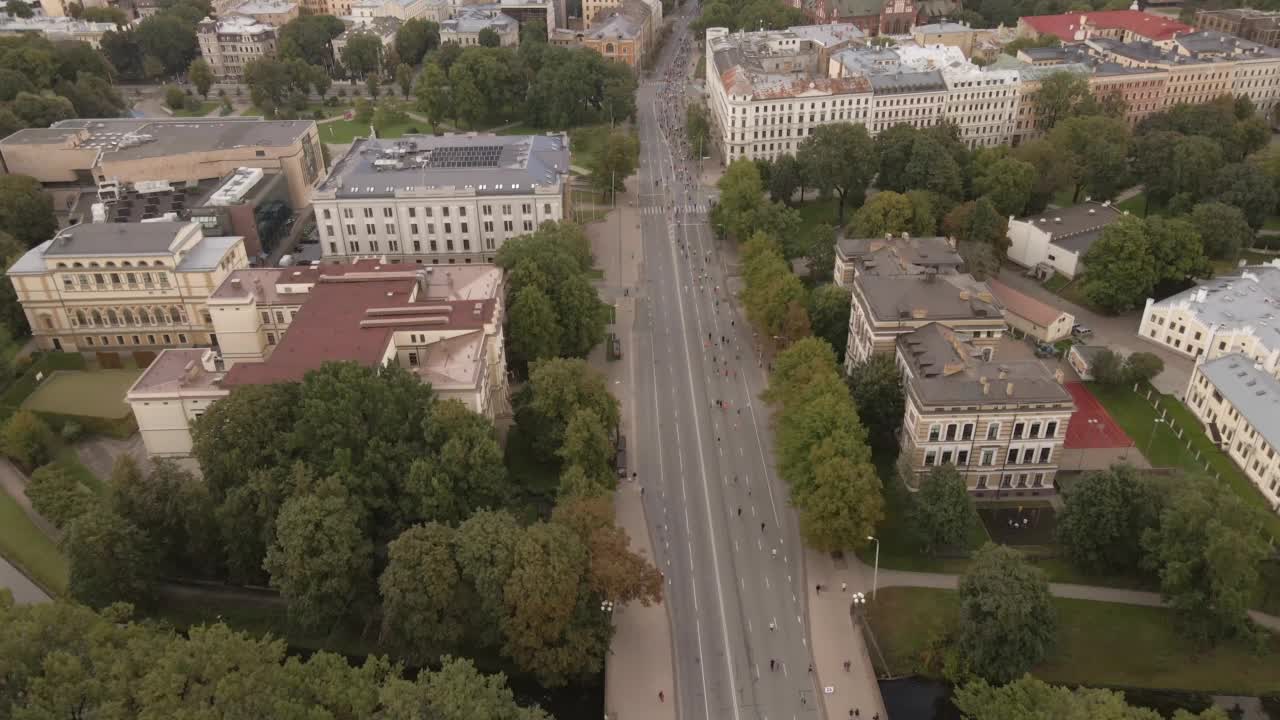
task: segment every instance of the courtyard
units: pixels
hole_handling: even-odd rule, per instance
[[[138,369],[77,370],[58,370],[43,379],[22,404],[22,408],[40,412],[67,415],[79,415],[112,419],[120,419],[129,415],[130,409],[125,400],[125,393],[142,372]]]

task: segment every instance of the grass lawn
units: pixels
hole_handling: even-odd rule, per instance
[[[115,369],[91,371],[58,371],[47,377],[23,403],[22,407],[33,410],[68,415],[82,415],[114,419],[126,417],[130,411],[124,400],[125,393],[140,374],[140,370]]]
[[[811,188],[807,194],[811,193],[814,198],[795,207],[801,218],[800,237],[808,237],[817,226],[823,224],[838,228],[838,197],[831,197],[823,199],[816,198],[816,193]],[[846,209],[845,221],[848,222],[852,213]]]
[[[172,114],[176,117],[202,117],[207,115],[212,112],[220,106],[220,101],[203,101],[199,108],[193,111],[189,111],[185,109],[174,110]]]
[[[580,127],[569,131],[570,140],[571,164],[581,167],[587,168],[591,167],[597,154],[603,150],[605,142],[613,128],[606,124]],[[526,128],[531,132],[544,132],[531,128]],[[636,136],[636,131],[631,127],[630,132]]]
[[[1144,398],[1135,394],[1128,388],[1109,388],[1096,383],[1089,383],[1088,387],[1116,421],[1135,442],[1153,466],[1181,468],[1190,473],[1204,473],[1203,460],[1207,460],[1212,472],[1218,473],[1226,484],[1245,501],[1263,509],[1268,528],[1275,538],[1280,538],[1280,517],[1270,511],[1264,498],[1227,455],[1215,447],[1191,412],[1172,396],[1159,395],[1161,409],[1185,435],[1180,439],[1167,423],[1156,423],[1161,416]],[[1185,445],[1188,439],[1192,442],[1190,451]],[[1196,451],[1200,452],[1201,461],[1196,460]]]
[[[0,555],[34,579],[48,591],[57,595],[63,595],[67,592],[68,574],[68,564],[54,543],[33,524],[18,504],[6,493],[0,492]]]
[[[1049,683],[1061,684],[1103,685],[1235,693],[1255,695],[1280,691],[1280,673],[1274,672],[1280,659],[1280,638],[1274,638],[1267,653],[1259,656],[1240,644],[1227,644],[1205,651],[1176,634],[1171,611],[1167,609],[1054,598],[1059,627],[1055,650],[1049,659],[1033,669],[1032,673]],[[951,626],[956,615],[956,591],[921,588],[883,588],[868,611],[871,625],[892,673],[924,672],[922,658],[931,642]]]
[[[1145,216],[1147,208],[1147,202],[1145,193],[1140,193],[1132,197],[1116,204],[1116,207],[1139,217]],[[1153,206],[1151,210],[1157,210],[1157,207]]]
[[[884,487],[886,517],[877,528],[876,535],[880,541],[880,563],[882,567],[903,570],[926,572],[961,573],[968,567],[969,561],[967,557],[938,557],[926,555],[918,550],[918,541],[913,532],[909,515],[910,501],[910,492],[898,477],[890,459],[875,458]],[[965,550],[970,552],[980,548],[989,538],[981,523],[976,523]],[[859,551],[858,555],[866,564],[875,560],[875,545],[871,544]]]
[[[358,137],[368,137],[370,133],[370,125],[366,123],[359,123],[352,120],[340,120],[318,126],[321,141],[330,144],[350,144]],[[408,117],[404,122],[391,124],[377,129],[378,138],[398,138],[416,129],[417,132],[430,132],[429,125]]]
[[[1071,279],[1059,273],[1055,273],[1053,276],[1043,283],[1043,286],[1050,291],[1058,294],[1067,284],[1071,282]]]

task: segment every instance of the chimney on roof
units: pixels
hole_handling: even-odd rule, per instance
[[[1011,397],[1014,393],[1014,383],[1011,381],[1006,384],[1006,395]]]

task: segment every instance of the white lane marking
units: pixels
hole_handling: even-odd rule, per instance
[[[766,588],[771,588],[771,585],[768,576],[764,576],[764,577]]]
[[[704,503],[713,556],[713,567],[716,584],[716,593],[719,606],[724,656],[730,679],[730,699],[735,720],[741,720],[737,699],[737,683],[729,641],[718,558],[718,544],[715,539],[714,526],[709,497],[706,491],[705,458],[700,433],[695,433],[700,462],[699,469],[704,488]],[[680,317],[690,399],[693,399],[694,386],[692,368],[693,364],[689,349],[687,324],[684,312],[683,295],[676,294]],[[710,702],[705,673],[705,663],[701,662],[702,654],[700,620],[698,626],[699,664],[702,674],[704,702],[706,717],[711,720]],[[697,401],[691,403],[695,419],[695,428],[700,426]],[[658,127],[656,104],[650,107],[654,127]],[[672,270],[679,276],[673,252],[669,256]],[[681,471],[682,489],[685,484],[685,473]]]

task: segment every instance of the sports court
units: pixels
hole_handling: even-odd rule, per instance
[[[1064,385],[1075,401],[1076,409],[1069,422],[1064,447],[1069,450],[1076,449],[1128,448],[1134,446],[1133,442],[1113,419],[1102,405],[1081,382],[1069,382]]]

